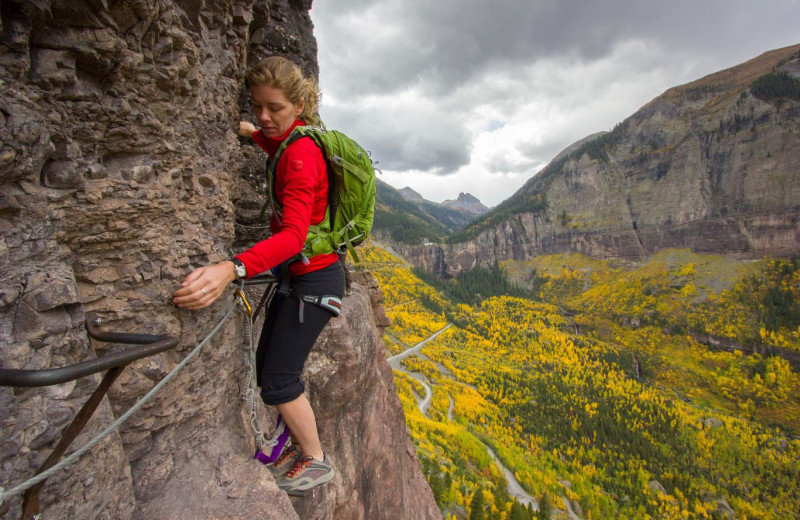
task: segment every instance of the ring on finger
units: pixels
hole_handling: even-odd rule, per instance
[[[201,288],[201,293],[202,291],[203,295],[206,295],[207,293],[205,288]]]

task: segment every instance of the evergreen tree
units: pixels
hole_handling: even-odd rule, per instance
[[[485,502],[482,490],[480,488],[476,490],[470,503],[470,513],[469,520],[487,520],[487,517],[485,509]]]
[[[496,484],[494,495],[494,503],[496,508],[501,511],[504,510],[508,502],[512,500],[512,499],[507,489],[507,484],[504,478],[501,477],[500,481]]]
[[[539,509],[536,518],[539,520],[550,520],[553,510],[548,493],[544,492],[541,497],[539,501]]]
[[[438,468],[434,468],[429,477],[429,484],[432,491],[434,495],[436,502],[441,506],[443,502],[443,496],[447,489],[445,486],[444,480]]]
[[[515,500],[513,503],[509,516],[509,520],[528,520],[531,518],[525,508],[522,504]]]

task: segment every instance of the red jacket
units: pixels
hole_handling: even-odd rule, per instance
[[[328,178],[325,160],[319,147],[309,138],[301,138],[287,147],[282,154],[275,171],[275,195],[283,211],[280,220],[274,214],[269,224],[273,234],[237,256],[245,265],[248,278],[272,268],[302,251],[310,224],[318,225],[324,218],[328,202]],[[290,264],[290,275],[295,276],[327,267],[338,260],[337,252],[311,257],[309,265],[296,261]],[[272,157],[278,148],[296,126],[304,124],[297,119],[281,137],[266,137],[258,130],[252,134],[253,140]]]

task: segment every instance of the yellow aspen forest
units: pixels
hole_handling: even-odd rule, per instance
[[[485,277],[502,275],[512,289],[502,294],[468,280],[433,281],[373,243],[361,247],[359,268],[371,271],[383,289],[383,305],[393,324],[385,330],[386,355],[395,370],[396,387],[422,468],[446,519],[525,520],[537,518],[604,519],[800,519],[800,380],[797,361],[800,353],[800,261],[787,259],[744,262],[681,250],[660,252],[644,265],[603,262],[575,254],[540,257],[527,262],[507,262],[486,271]]]

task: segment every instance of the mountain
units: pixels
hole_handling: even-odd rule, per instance
[[[751,258],[797,254],[800,245],[800,45],[771,51],[743,64],[668,90],[611,130],[578,143],[564,151],[508,199],[435,248],[398,246],[397,250],[416,265],[440,266],[441,274],[453,274],[499,260],[521,260],[548,253],[581,252],[597,258],[619,258],[641,262],[664,248],[689,248],[695,251]]]
[[[405,187],[397,191],[407,200],[413,202],[421,202],[425,200],[423,196],[411,188],[409,187]]]
[[[459,211],[476,215],[481,215],[490,210],[481,203],[479,199],[468,193],[461,192],[456,200],[445,200],[440,205],[446,207]],[[405,187],[397,191],[407,200],[416,203],[421,203],[426,202],[432,204],[436,203],[428,201],[419,193],[409,187]]]
[[[484,206],[477,199],[467,194],[461,194],[458,200],[441,204],[426,200],[418,193],[408,187],[398,190],[378,179],[376,191],[376,206],[372,233],[380,239],[393,243],[414,244],[436,242],[463,228],[477,216],[475,210]]]
[[[461,192],[456,200],[445,200],[442,204],[443,206],[475,215],[482,215],[490,210],[480,202],[480,200],[468,193]]]
[[[90,340],[84,325],[89,310],[100,314],[105,331],[173,335],[179,346],[133,362],[103,382],[109,393],[98,393],[99,407],[68,451],[84,446],[162,382],[165,386],[91,451],[48,478],[39,495],[42,516],[47,518],[336,520],[391,518],[438,520],[442,518],[413,450],[381,336],[388,323],[380,305],[380,291],[369,273],[356,273],[352,294],[345,297],[341,316],[331,321],[310,357],[303,376],[324,447],[335,467],[336,478],[304,499],[288,497],[254,456],[255,443],[245,399],[251,374],[248,369],[250,329],[244,309],[235,307],[233,286],[211,307],[193,312],[172,305],[171,295],[191,269],[228,259],[231,245],[238,248],[266,237],[263,221],[255,221],[263,192],[264,153],[235,137],[237,118],[252,117],[243,80],[248,65],[267,55],[287,55],[311,73],[318,71],[309,0],[272,0],[268,2],[115,2],[75,0],[49,0],[45,2],[3,2],[0,11],[0,237],[0,367],[4,369],[51,369],[120,354],[131,347]],[[4,489],[0,509],[10,508],[9,518],[20,518],[21,494],[8,491],[31,478],[48,457],[67,426],[101,382],[100,373],[46,388],[0,388],[0,485]],[[275,422],[274,407],[259,408],[258,422],[268,436]],[[219,333],[200,351],[193,350],[220,323]],[[244,287],[255,306],[263,287]]]

